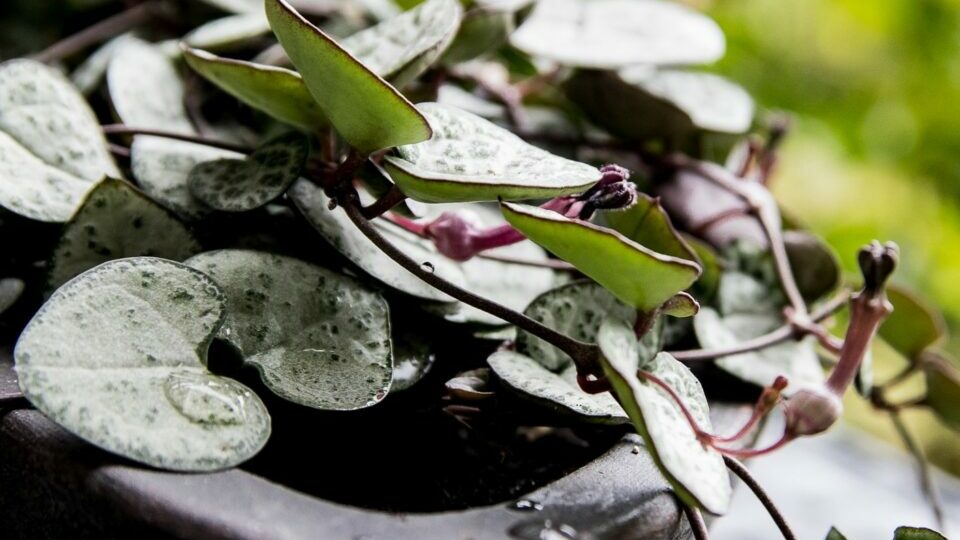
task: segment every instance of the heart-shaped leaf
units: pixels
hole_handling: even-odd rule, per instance
[[[107,72],[107,80],[113,108],[123,122],[131,127],[162,130],[189,135],[197,135],[184,106],[185,89],[172,59],[158,48],[135,38],[130,38],[120,44],[114,54]],[[194,219],[209,213],[209,208],[190,194],[187,181],[190,172],[198,163],[219,159],[240,159],[241,154],[204,145],[154,136],[136,135],[131,148],[131,167],[138,184],[145,193],[158,202],[183,217]]]
[[[590,394],[580,389],[576,380],[576,367],[570,364],[561,374],[551,372],[540,363],[522,354],[507,350],[496,352],[486,360],[496,375],[506,386],[519,393],[522,397],[536,401],[563,414],[575,414],[595,422],[614,424],[620,424],[628,421],[627,416],[610,393]]]
[[[187,185],[194,196],[214,209],[231,212],[241,212],[258,208],[282,195],[293,182],[300,176],[309,151],[309,141],[300,133],[290,133],[273,138],[263,144],[243,160],[225,159],[200,163],[190,171]]]
[[[421,280],[398,265],[360,232],[341,209],[329,210],[329,200],[320,189],[308,181],[301,179],[294,183],[288,194],[303,215],[324,239],[349,260],[365,272],[387,285],[407,294],[431,301],[452,302],[451,298]],[[411,258],[429,266],[435,274],[458,285],[463,285],[463,277],[456,263],[440,255],[433,246],[432,242],[422,239],[388,224],[381,225],[379,220],[374,222],[388,239]]]
[[[500,205],[508,222],[527,237],[561,258],[571,263],[584,273],[602,285],[623,302],[640,310],[647,311],[657,308],[673,295],[689,287],[701,273],[699,266],[691,261],[655,252],[625,237],[620,233],[580,220],[571,220],[555,212],[535,207],[504,202]]]
[[[940,342],[946,334],[946,324],[941,313],[916,295],[905,288],[895,285],[889,285],[886,289],[888,299],[894,305],[894,310],[879,329],[878,335],[898,352],[909,360],[915,360],[926,349]]]
[[[183,42],[191,47],[203,49],[217,50],[235,47],[269,32],[271,28],[262,11],[243,13],[213,20],[202,25],[193,30],[183,38]]]
[[[702,444],[678,405],[666,390],[649,380],[637,378],[637,342],[630,324],[620,320],[609,318],[602,323],[598,332],[597,340],[602,352],[601,361],[603,369],[617,398],[646,444],[660,470],[684,502],[718,515],[726,513],[733,491],[722,456],[713,448]],[[650,361],[639,366],[642,371],[651,374],[670,387],[683,403],[701,430],[712,431],[708,405],[700,383],[688,368],[667,353],[662,352]]]
[[[306,85],[338,133],[359,152],[367,154],[380,149],[423,141],[431,137],[432,132],[429,123],[405,97],[351,55],[332,39],[300,15],[284,0],[266,0],[266,12],[272,28],[291,61],[302,75]]]
[[[582,192],[600,180],[601,174],[597,168],[557,156],[528,144],[509,131],[471,113],[436,103],[424,103],[417,106],[434,127],[434,136],[427,142],[397,147],[397,156],[389,156],[385,162],[387,170],[406,196],[426,202],[452,202],[549,197]]]
[[[399,87],[413,80],[431,65],[448,47],[456,34],[463,11],[459,0],[426,0],[410,10],[350,36],[342,41],[342,47],[361,62],[368,69]]]
[[[563,285],[542,294],[532,301],[524,311],[525,315],[557,331],[583,342],[594,343],[600,323],[608,316],[614,316],[621,319],[631,321],[635,318],[636,311],[618,300],[599,284],[584,280]],[[521,329],[517,331],[516,347],[519,352],[532,358],[549,370],[557,373],[572,364],[572,359],[554,346]]]
[[[146,197],[125,181],[108,179],[100,183],[89,194],[78,212],[67,224],[52,257],[52,266],[48,280],[51,289],[55,289],[75,276],[108,260],[138,256],[150,256],[181,261],[199,252],[200,246],[189,231],[175,216]]]
[[[247,362],[255,366],[269,389],[285,399],[314,408],[330,410],[354,410],[374,405],[385,397],[390,387],[393,369],[388,306],[380,295],[367,289],[352,279],[299,260],[260,252],[240,250],[221,250],[197,255],[184,263],[205,273],[218,283],[226,296],[227,316],[218,336],[237,347]]]
[[[798,287],[805,300],[813,302],[831,293],[839,286],[842,276],[838,257],[831,247],[814,235],[805,231],[793,230],[785,230],[783,234],[783,240],[790,265]]]
[[[676,230],[673,226],[668,215],[660,204],[659,200],[642,193],[638,193],[636,202],[630,207],[621,211],[610,211],[602,213],[606,224],[626,237],[654,251],[678,258],[699,262],[696,254]]]
[[[928,528],[920,527],[901,526],[896,528],[894,532],[894,536],[893,540],[948,540],[947,538],[938,532]]]
[[[184,58],[190,67],[205,78],[223,90],[249,106],[263,112],[276,119],[309,132],[315,132],[328,124],[326,117],[308,90],[299,74],[293,71],[278,67],[219,57],[204,51],[186,48],[184,52]]]
[[[928,351],[924,353],[920,364],[926,379],[927,393],[925,402],[943,422],[956,430],[960,431],[960,370],[956,361],[942,353]]]
[[[0,206],[31,219],[53,222],[67,221],[81,204],[87,192],[105,176],[119,176],[119,172],[109,155],[104,137],[94,114],[77,90],[59,72],[40,63],[28,60],[13,60],[0,64],[0,187]]]
[[[524,52],[570,66],[601,69],[614,69],[624,66],[640,64],[675,65],[712,62],[720,58],[726,49],[722,31],[712,20],[681,4],[662,0],[540,0],[529,17],[511,37],[511,43]]]
[[[708,349],[722,349],[732,347],[767,333],[784,324],[781,305],[768,303],[769,295],[766,288],[753,278],[737,272],[728,272],[723,275],[720,284],[720,306],[723,311],[722,315],[712,308],[703,308],[694,319],[694,329],[701,347]],[[770,386],[778,376],[785,376],[789,381],[789,386],[783,391],[786,396],[804,388],[823,385],[824,376],[816,352],[814,338],[808,337],[799,341],[791,340],[760,350],[717,358],[715,365],[744,380],[760,386]],[[765,301],[756,301],[758,295]]]
[[[15,350],[16,369],[23,393],[37,408],[66,429],[100,447],[147,465],[179,471],[208,471],[234,466],[256,454],[267,440],[270,430],[270,416],[256,395],[236,381],[211,375],[204,366],[207,347],[224,319],[224,295],[207,276],[180,264],[156,258],[133,258],[108,262],[79,276],[53,294],[23,331]]]

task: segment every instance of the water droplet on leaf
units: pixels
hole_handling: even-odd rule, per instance
[[[202,373],[188,372],[177,372],[170,375],[164,383],[164,393],[172,405],[184,416],[194,422],[206,424],[241,424],[246,421],[247,413],[246,406],[252,397],[250,392],[237,383],[229,380]]]

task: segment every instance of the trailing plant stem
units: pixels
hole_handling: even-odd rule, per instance
[[[544,325],[519,312],[460,288],[433,273],[424,266],[410,258],[382,236],[365,216],[357,205],[357,192],[342,187],[337,199],[349,218],[365,236],[387,255],[405,269],[432,286],[458,300],[504,320],[534,335],[555,346],[571,357],[581,375],[594,374],[599,371],[599,348],[595,345],[579,341]]]
[[[680,501],[680,504],[688,521],[695,540],[709,540],[709,535],[708,530],[702,514],[698,509]]]
[[[945,520],[939,491],[933,481],[929,464],[923,451],[907,429],[898,410],[890,410],[890,418],[900,438],[917,463],[921,488],[926,496],[937,523],[941,531],[945,532]]]
[[[105,19],[57,42],[35,55],[33,59],[37,61],[49,64],[71,56],[91,46],[121,34],[150,20],[158,12],[159,2],[153,1],[147,1],[136,5],[126,10]]]
[[[104,133],[108,135],[141,135],[161,137],[204,145],[245,154],[250,153],[253,149],[246,146],[207,138],[206,137],[153,129],[139,128],[127,126],[123,124],[109,124],[101,126]]]
[[[737,460],[728,456],[724,456],[724,461],[728,469],[738,476],[751,490],[767,511],[777,526],[785,540],[795,540],[796,537],[780,511],[766,492],[753,476],[749,472],[745,466]]]

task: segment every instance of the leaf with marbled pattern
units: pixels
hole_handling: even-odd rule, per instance
[[[262,448],[270,434],[270,415],[255,394],[238,382],[210,374],[205,366],[208,346],[224,320],[224,296],[211,279],[192,268],[167,260],[141,257],[112,261],[85,272],[56,291],[33,318],[19,338],[14,354],[20,386],[28,400],[38,409],[66,429],[97,446],[147,465],[178,471],[208,471],[231,467],[250,458]]]

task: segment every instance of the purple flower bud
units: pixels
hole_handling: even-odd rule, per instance
[[[838,396],[826,388],[806,388],[799,391],[787,400],[785,406],[786,432],[791,436],[802,436],[819,434],[830,428],[841,416],[843,409],[842,402]]]
[[[468,213],[460,213],[445,212],[424,228],[425,234],[433,240],[438,250],[447,257],[459,261],[464,261],[469,259],[477,253],[476,240],[480,234],[480,229]]]

